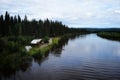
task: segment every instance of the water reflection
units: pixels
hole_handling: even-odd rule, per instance
[[[23,57],[19,54],[13,54],[9,55],[3,57],[5,58],[0,58],[3,60],[1,61],[0,62],[1,66],[0,64],[0,76],[3,77],[10,77],[11,75],[15,75],[18,70],[19,72],[19,70],[24,72],[28,69],[26,68],[30,68],[28,67],[31,66],[31,61],[32,61],[30,57],[27,56],[27,55]]]
[[[68,45],[68,41],[70,40],[73,41],[78,38],[82,38],[81,39],[85,37],[87,34],[84,34],[80,35],[73,35],[67,36],[63,36],[59,42],[59,45],[54,46],[51,52],[53,54],[55,55],[53,56],[60,57],[61,54],[64,49],[65,46]]]
[[[55,54],[59,55],[57,54],[61,54],[62,51],[64,46],[68,44],[68,42],[69,38],[65,37],[61,38],[61,40],[59,41],[59,45],[54,46],[51,52],[51,53]]]
[[[30,62],[28,66],[27,67],[26,66],[24,71],[20,70],[17,70],[15,74],[9,77],[8,80],[49,80],[119,80],[120,78],[120,43],[115,41],[111,41],[104,39],[103,39],[99,37],[95,35],[97,34],[92,34],[88,35],[74,36],[68,37],[66,36],[61,39],[59,43],[59,45],[54,46],[52,50],[51,50],[48,55],[47,53],[45,58],[35,58],[31,60],[33,61],[27,61]],[[3,75],[1,79],[2,80],[4,80]]]
[[[36,62],[40,66],[42,62],[47,61],[49,59],[48,55],[49,57],[49,53],[50,52],[46,53],[44,58],[38,57],[33,59],[26,55],[25,57],[25,54],[21,54],[17,53],[16,55],[16,53],[7,55],[1,55],[0,62],[1,66],[0,64],[0,75],[4,80],[4,77],[12,77],[10,76],[14,75],[20,71],[25,72],[30,68],[33,62]],[[78,36],[74,35],[70,35],[72,36],[66,36],[62,37],[60,41],[59,40],[59,45],[55,45],[51,51],[50,53],[57,57],[61,57],[60,56],[63,50],[63,47],[67,45],[68,44],[68,40],[70,39],[72,40],[76,38]],[[26,46],[26,48],[28,51],[31,47],[30,46]],[[3,56],[5,57],[2,57]]]

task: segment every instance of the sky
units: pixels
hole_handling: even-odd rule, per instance
[[[0,15],[3,14],[7,11],[11,14],[9,15],[17,15],[19,14],[23,19],[26,14],[29,20],[35,19],[39,20],[40,19],[44,20],[48,18],[48,19],[62,21],[63,23],[64,24],[70,26],[68,27],[87,28],[120,28],[120,0],[0,0]]]

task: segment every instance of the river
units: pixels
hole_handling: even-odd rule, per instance
[[[79,36],[65,40],[64,44],[61,45],[58,49],[54,50],[48,54],[45,58],[41,60],[37,60],[33,59],[30,66],[24,71],[20,70],[18,71],[13,75],[7,78],[6,77],[2,77],[1,80],[120,80],[120,42],[104,39],[99,37],[95,34],[89,34],[87,35]]]

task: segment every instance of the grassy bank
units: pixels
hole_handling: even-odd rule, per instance
[[[98,32],[97,35],[104,38],[114,40],[120,41],[120,33],[116,32]]]
[[[29,52],[29,54],[33,56],[34,57],[44,57],[46,53],[47,53],[51,50],[53,46],[57,45],[60,39],[59,37],[54,37],[56,38],[52,38],[52,42],[46,46],[42,47],[38,46],[32,48]]]

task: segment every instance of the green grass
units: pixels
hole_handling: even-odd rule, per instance
[[[52,38],[52,43],[47,45],[48,46],[43,47],[37,46],[32,48],[29,52],[29,54],[33,56],[34,57],[44,57],[44,55],[52,49],[52,47],[58,44],[60,39],[59,37],[54,37],[56,38]]]
[[[58,44],[58,43],[60,39],[59,37],[56,37],[52,39],[52,44]]]

